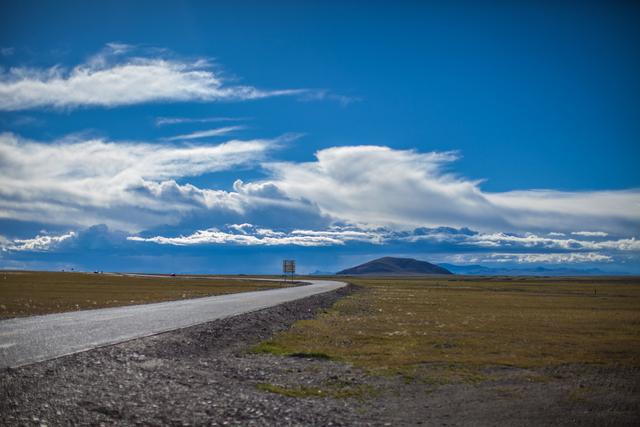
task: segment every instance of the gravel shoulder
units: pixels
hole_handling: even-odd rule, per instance
[[[252,346],[287,328],[295,321],[310,318],[356,288],[350,286],[334,292],[318,295],[248,314],[102,348],[16,369],[4,370],[0,379],[0,425],[325,425],[519,425],[635,425],[640,413],[640,373],[638,368],[573,365],[528,370],[508,367],[486,368],[481,381],[429,383],[404,377],[377,377],[345,364],[312,355],[289,357],[250,353]],[[420,369],[437,370],[443,367],[425,365]]]

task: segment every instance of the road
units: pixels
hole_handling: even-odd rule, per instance
[[[338,289],[347,285],[343,282],[320,280],[304,280],[311,285],[296,287],[250,292],[140,305],[62,313],[4,320],[0,322],[0,368],[17,367],[99,347],[195,325],[223,318],[251,312],[287,302]]]

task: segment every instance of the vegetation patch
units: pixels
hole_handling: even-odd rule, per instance
[[[291,357],[304,358],[310,358],[314,359],[327,360],[331,359],[331,357],[325,353],[317,352],[309,352],[311,353],[303,352],[294,352],[287,355]]]
[[[382,376],[400,376],[406,384],[417,382],[430,385],[459,384],[474,384],[490,380],[495,377],[486,373],[484,367],[462,364],[429,363],[421,365],[409,365],[404,367],[392,369],[388,367],[376,368],[368,368],[370,373]]]
[[[493,379],[493,376],[485,374],[481,367],[465,365],[466,364],[450,364],[446,365],[441,365],[431,366],[427,368],[418,369],[419,374],[415,376],[425,383],[434,385],[455,384],[476,384]]]
[[[302,358],[318,359],[323,360],[328,360],[332,357],[325,353],[319,352],[313,352],[289,351],[275,343],[270,341],[265,341],[251,348],[248,352],[259,354],[271,354],[280,356],[284,356]]]
[[[139,276],[69,272],[1,271],[0,276],[0,318],[47,314],[61,312],[148,303],[244,292],[288,286],[283,283],[251,280],[239,280],[229,277],[185,276]]]
[[[376,374],[400,375],[408,382],[418,380],[430,383],[480,382],[492,378],[485,373],[488,366],[530,368],[568,364],[596,364],[640,366],[640,279],[627,277],[597,278],[520,278],[516,280],[501,278],[471,278],[453,276],[449,278],[348,278],[365,290],[344,298],[314,319],[299,321],[289,330],[278,334],[266,343],[258,345],[255,349],[277,355],[308,354],[321,354],[333,359],[347,362]],[[546,381],[542,377],[531,381]]]
[[[290,354],[286,349],[270,341],[265,341],[249,349],[249,353],[262,354],[271,354],[279,356],[286,356]]]

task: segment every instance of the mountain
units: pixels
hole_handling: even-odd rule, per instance
[[[315,270],[315,271],[308,274],[310,276],[332,276],[336,273],[332,272],[319,270]]]
[[[580,269],[576,268],[558,267],[531,267],[527,268],[491,267],[487,267],[479,265],[456,265],[443,263],[438,265],[441,267],[451,271],[456,274],[469,275],[479,275],[522,276],[593,276],[616,275],[625,275],[625,273],[618,273],[608,272],[595,268]]]
[[[442,267],[423,261],[406,258],[382,257],[360,265],[340,271],[335,274],[342,275],[375,275],[398,276],[425,275],[442,274],[454,274]]]

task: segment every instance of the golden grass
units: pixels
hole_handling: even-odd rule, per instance
[[[248,280],[237,280],[230,278],[209,278],[205,276],[181,277],[143,277],[85,273],[55,272],[0,271],[0,318],[31,315],[147,303],[260,290],[285,286],[283,283]]]
[[[363,287],[362,291],[352,294],[315,319],[298,322],[289,330],[260,345],[258,349],[279,354],[305,353],[321,354],[381,373],[400,373],[411,378],[419,368],[427,366],[445,366],[446,381],[461,374],[463,380],[475,381],[478,367],[493,365],[529,367],[575,363],[640,365],[640,278],[517,278],[488,279],[455,277],[450,279],[422,278],[351,278],[351,282]]]

